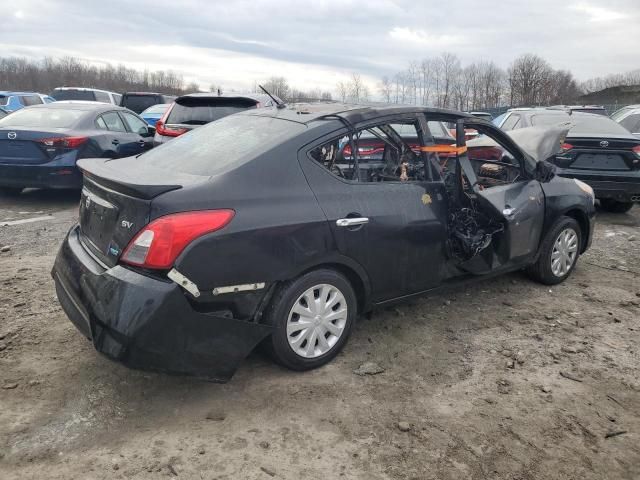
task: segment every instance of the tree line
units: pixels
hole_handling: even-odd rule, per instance
[[[502,69],[492,61],[482,60],[463,66],[457,55],[446,52],[438,56],[410,62],[407,68],[391,77],[384,76],[377,85],[378,92],[384,101],[391,103],[401,103],[418,104],[469,111],[488,109],[506,105],[514,106],[564,104],[573,102],[584,92],[570,71],[553,69],[547,61],[535,54],[525,54],[515,59],[507,69]]]
[[[141,71],[120,65],[115,66],[107,63],[99,66],[70,57],[56,59],[47,57],[40,61],[31,60],[17,57],[0,57],[0,86],[5,90],[33,91],[47,93],[57,87],[66,86],[73,86],[95,88],[118,92],[135,91],[156,91],[169,94],[182,94],[188,92],[198,91],[198,85],[194,83],[185,85],[183,76],[171,70],[147,71]]]

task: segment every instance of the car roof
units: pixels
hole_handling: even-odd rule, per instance
[[[415,113],[422,113],[452,116],[458,118],[473,118],[473,116],[462,112],[444,109],[416,106],[380,105],[358,105],[338,103],[312,103],[308,104],[293,104],[280,109],[276,108],[255,109],[247,110],[239,115],[254,115],[275,117],[304,124],[308,124],[316,121],[330,119],[343,119],[350,123],[356,123],[374,119],[385,116]]]
[[[250,99],[263,102],[271,99],[268,95],[259,93],[223,93],[219,95],[213,92],[201,92],[197,93],[194,93],[182,95],[177,97],[176,100],[177,101],[184,98],[243,98]]]
[[[27,95],[25,94],[34,95],[42,95],[38,93],[31,91],[0,91],[0,95],[6,95],[4,96],[13,95]]]
[[[133,91],[131,92],[124,92],[123,95],[148,95],[167,96],[176,96],[174,95],[156,92],[137,91]]]
[[[117,94],[117,92],[87,87],[74,87],[64,86],[62,87],[58,87],[54,88],[54,91],[59,90],[71,90],[90,91],[95,91],[100,92]]]
[[[117,110],[130,112],[128,109],[108,103],[88,101],[59,101],[47,104],[41,104],[28,107],[26,108],[35,109],[39,108],[62,109],[68,109],[88,111],[96,111],[96,112]]]

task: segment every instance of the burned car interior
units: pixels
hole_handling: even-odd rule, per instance
[[[436,139],[429,128],[435,121],[428,121],[394,121],[356,128],[311,150],[309,156],[342,180],[349,182],[441,182],[445,185],[448,220],[447,252],[451,261],[459,268],[475,274],[482,274],[506,264],[511,258],[508,239],[504,239],[509,220],[504,216],[504,205],[496,205],[491,199],[493,190],[500,190],[525,179],[523,163],[495,134],[495,129],[473,119],[464,119],[457,122],[458,139]],[[465,142],[465,132],[474,129],[480,138],[489,137],[490,142],[474,140]]]

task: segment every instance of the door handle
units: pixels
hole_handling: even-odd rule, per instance
[[[512,217],[515,214],[516,210],[515,208],[507,207],[505,208],[504,208],[502,212],[504,216],[508,217]]]
[[[369,223],[369,218],[363,217],[357,217],[353,218],[344,218],[336,220],[336,225],[339,227],[349,227],[363,225]]]
[[[120,140],[114,139],[112,142],[113,145],[119,145],[120,142],[118,141]]]
[[[139,140],[138,142],[140,146],[141,147],[145,147],[146,143],[145,140]]]

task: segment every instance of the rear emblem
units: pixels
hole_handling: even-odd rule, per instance
[[[17,136],[16,132],[9,132],[7,135],[8,139],[12,140],[17,138]]]
[[[133,225],[133,222],[128,221],[124,220],[122,220],[121,225],[122,229],[123,228],[131,229]]]
[[[607,141],[601,141],[600,144],[601,147],[607,147],[609,146],[609,142]]]

